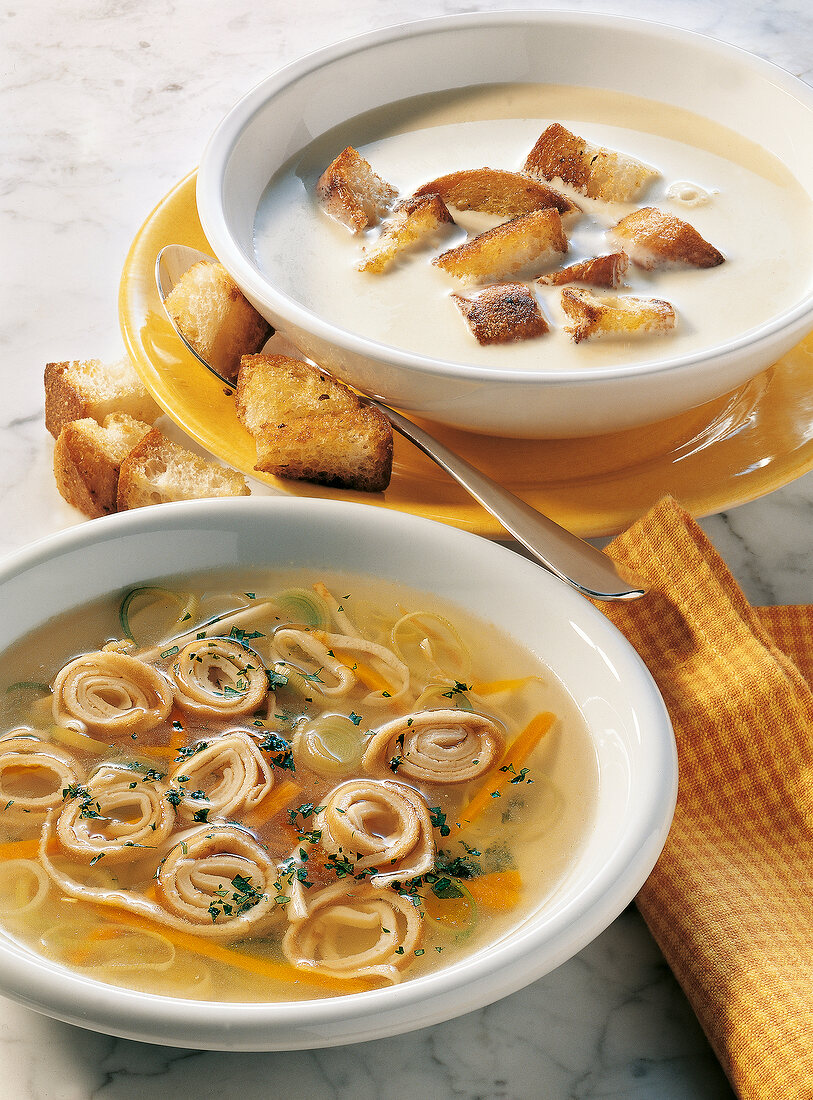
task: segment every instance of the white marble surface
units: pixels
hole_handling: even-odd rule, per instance
[[[116,302],[120,270],[131,238],[152,206],[196,163],[207,136],[230,103],[271,70],[314,48],[367,29],[403,21],[407,10],[401,0],[301,0],[296,4],[239,0],[44,0],[15,4],[11,0],[0,15],[2,239],[0,349],[4,399],[0,408],[0,553],[82,520],[57,495],[50,476],[51,442],[43,427],[42,367],[47,360],[117,356],[120,352]],[[219,1054],[152,1047],[84,1032],[0,1000],[0,1095],[23,1100],[122,1100],[167,1092],[177,1097],[399,1098],[652,1098],[725,1097],[731,1093],[686,1001],[636,911],[631,908],[588,948],[553,974],[496,1005],[429,1030],[355,1047],[290,1054]],[[813,474],[765,498],[703,522],[754,603],[806,602],[813,599],[813,559],[809,552],[813,499]],[[576,0],[570,7],[645,17],[710,34],[755,52],[812,82],[813,22],[807,0],[776,0],[769,8],[749,0]],[[489,8],[557,7],[549,4],[410,0],[409,18]]]

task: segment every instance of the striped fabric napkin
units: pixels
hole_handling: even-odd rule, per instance
[[[636,902],[689,999],[736,1092],[746,1100],[813,1097],[813,643],[813,606],[752,608],[702,531],[672,499],[666,499],[614,541],[608,552],[649,580],[652,588],[641,601],[600,606],[639,652],[660,687],[674,724],[680,764],[679,794],[674,822],[662,856]]]

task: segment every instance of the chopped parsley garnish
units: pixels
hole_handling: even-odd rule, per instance
[[[219,916],[237,917],[256,906],[266,896],[261,892],[255,889],[251,882],[250,878],[237,874],[231,881],[232,892],[222,887],[215,892],[220,900],[213,902],[207,907],[214,923]]]
[[[274,765],[279,768],[295,771],[295,764],[292,749],[290,742],[283,738],[273,731],[268,731],[264,738],[259,743],[259,748],[272,754],[271,758]]]
[[[160,653],[161,659],[166,659],[170,657],[174,656],[180,651],[179,646],[175,645]]]
[[[357,726],[361,723],[362,719],[360,715],[359,715],[354,712],[350,712],[352,713],[348,716],[350,721]]]
[[[443,697],[451,699],[455,694],[464,694],[472,689],[472,686],[458,681],[455,681],[454,685],[447,691],[441,693]]]
[[[247,632],[235,626],[231,628],[228,637],[236,640],[243,644],[250,641],[265,637],[266,635],[259,631],[253,631]]]
[[[429,810],[431,822],[433,827],[439,829],[441,836],[445,837],[450,835],[450,828],[446,823],[447,815],[441,811],[440,807],[430,807]]]
[[[207,748],[209,743],[205,741],[202,741],[195,745],[180,748],[175,758],[176,762],[190,757]]]
[[[202,823],[208,823],[208,815],[210,811],[210,808],[202,808],[194,813],[193,818],[194,821]]]

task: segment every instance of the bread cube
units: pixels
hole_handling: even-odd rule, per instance
[[[55,443],[53,460],[54,474],[58,490],[66,501],[87,516],[93,518],[115,512],[120,468],[129,453],[151,430],[150,424],[135,419],[126,414],[112,413],[106,416],[101,426],[91,417],[71,421],[63,426]]]
[[[624,251],[614,253],[589,259],[549,273],[539,277],[537,282],[544,285],[560,285],[577,282],[600,287],[615,288],[621,286],[630,260]]]
[[[44,374],[45,400],[45,427],[56,439],[65,425],[75,420],[91,418],[100,425],[110,413],[121,412],[137,420],[152,423],[162,411],[147,391],[129,358],[124,357],[115,362],[104,364],[99,359],[47,363]]]
[[[557,254],[565,253],[568,247],[559,212],[555,209],[544,209],[519,216],[477,236],[458,247],[447,251],[434,259],[433,263],[454,277],[466,282],[485,281],[509,275],[531,264],[542,265]]]
[[[404,250],[436,233],[445,224],[455,224],[441,197],[431,194],[426,196],[412,197],[399,204],[392,217],[383,226],[381,234],[376,242],[365,251],[365,255],[358,265],[359,270],[374,273],[380,273],[386,270]]]
[[[452,293],[453,299],[463,315],[472,333],[481,345],[519,341],[541,335],[548,331],[548,325],[531,290],[523,283],[509,283],[486,287],[482,292],[471,298]]]
[[[271,326],[248,301],[221,264],[202,261],[193,266],[179,279],[166,299],[165,306],[185,338],[203,360],[225,379],[232,380],[237,376],[241,355],[259,352],[272,332]]]
[[[673,306],[667,301],[651,298],[642,298],[625,295],[598,296],[587,290],[568,287],[561,292],[562,308],[573,323],[567,330],[576,344],[584,340],[609,337],[624,338],[635,338],[653,334],[664,334],[675,328],[676,316]]]
[[[574,134],[558,123],[552,123],[540,136],[527,158],[524,167],[525,171],[533,177],[548,180],[560,179],[586,196],[612,202],[633,202],[647,185],[660,174],[656,170],[626,155],[594,144]]]
[[[487,168],[460,171],[442,176],[423,185],[414,192],[416,196],[436,194],[447,204],[461,210],[476,210],[503,216],[511,217],[541,209],[556,208],[562,216],[580,212],[580,207],[569,198],[545,184],[523,174]]]
[[[324,171],[316,186],[317,195],[326,213],[356,233],[376,223],[388,211],[397,195],[397,190],[374,172],[368,161],[351,146],[347,146]]]
[[[713,267],[723,263],[725,258],[721,252],[703,238],[693,226],[673,215],[662,212],[653,207],[644,207],[633,212],[619,221],[612,231],[613,236],[621,242],[635,264],[644,269],[664,268],[679,266]]]

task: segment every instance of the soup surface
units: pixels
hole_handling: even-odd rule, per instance
[[[730,130],[681,109],[614,92],[586,88],[520,84],[483,86],[418,97],[361,115],[319,137],[289,161],[269,182],[254,220],[256,260],[278,288],[315,313],[346,330],[383,344],[452,362],[530,370],[588,368],[688,354],[730,341],[789,308],[809,291],[813,277],[813,205],[804,189],[774,156]],[[455,223],[430,244],[410,253],[382,275],[356,270],[364,245],[376,240],[377,227],[355,236],[322,211],[314,190],[320,174],[346,145],[355,146],[404,199],[418,187],[446,173],[486,166],[518,172],[543,129],[557,121],[587,140],[647,163],[661,174],[633,204],[589,199],[555,180],[553,184],[583,207],[582,216],[564,221],[570,249],[560,261],[510,277],[530,282],[551,330],[531,340],[483,346],[477,343],[450,298],[450,293],[471,291],[430,262],[435,255],[506,219],[473,211],[451,210]],[[621,293],[669,300],[677,312],[677,328],[666,334],[630,340],[588,340],[576,345],[566,331],[559,288],[535,283],[540,272],[618,250],[607,231],[623,217],[646,204],[689,222],[727,258],[719,267],[644,270],[631,264]],[[705,201],[689,205],[682,196],[699,192]]]
[[[52,622],[7,650],[0,661],[3,711],[0,752],[0,916],[5,932],[40,953],[98,980],[162,994],[206,999],[256,1001],[304,999],[366,989],[432,971],[494,942],[551,898],[567,874],[591,825],[597,793],[596,756],[579,710],[553,674],[507,636],[430,596],[359,578],[285,573],[163,581],[137,588]]]

